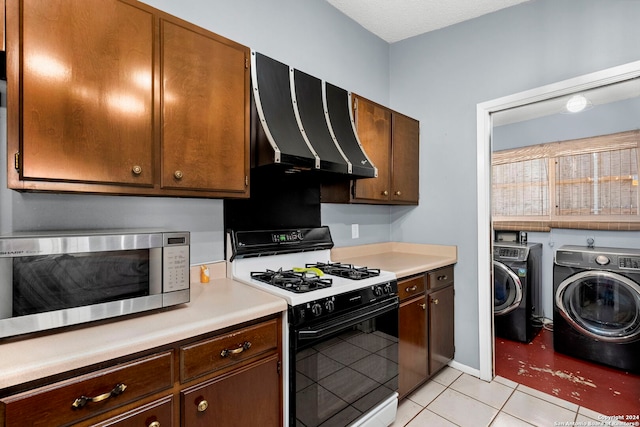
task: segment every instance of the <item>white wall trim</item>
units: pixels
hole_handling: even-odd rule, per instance
[[[467,365],[465,365],[454,360],[447,365],[452,368],[456,369],[464,373],[466,373],[475,377],[480,377],[480,371]]]
[[[478,104],[477,109],[477,172],[478,228],[478,291],[479,333],[479,378],[490,382],[494,375],[493,323],[492,272],[491,201],[490,197],[491,173],[490,161],[491,145],[491,114],[496,112],[582,91],[635,78],[640,76],[640,60],[573,78]]]

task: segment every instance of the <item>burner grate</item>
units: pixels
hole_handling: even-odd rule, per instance
[[[315,264],[307,264],[306,268],[317,268],[326,274],[354,280],[360,280],[380,276],[380,269],[370,269],[366,267],[356,267],[352,264],[334,263],[324,263],[320,262]]]
[[[297,293],[302,293],[329,287],[332,285],[332,279],[328,278],[322,278],[312,272],[298,272],[291,270],[284,270],[280,269],[277,271],[267,269],[266,271],[258,272],[251,272],[251,278],[271,285]]]

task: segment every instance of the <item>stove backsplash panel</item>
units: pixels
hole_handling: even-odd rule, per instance
[[[224,200],[224,215],[225,229],[238,231],[291,228],[306,228],[321,227],[320,179],[316,174],[297,172],[286,172],[269,168],[256,168],[251,170],[251,195],[250,199]]]

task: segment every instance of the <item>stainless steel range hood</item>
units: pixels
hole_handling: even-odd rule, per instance
[[[377,176],[377,170],[365,153],[357,137],[351,112],[351,94],[345,90],[316,78],[256,52],[252,52],[252,96],[254,107],[253,115],[255,128],[251,135],[256,155],[255,165],[260,166],[276,164],[290,170],[313,170],[347,175],[353,178],[368,178]]]

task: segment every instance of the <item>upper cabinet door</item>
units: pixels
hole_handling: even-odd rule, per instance
[[[249,49],[214,34],[189,25],[161,20],[161,39],[162,121],[161,130],[162,152],[162,187],[243,194],[247,192],[249,168]]]
[[[153,18],[150,12],[117,0],[91,1],[47,0],[23,0],[20,18],[21,52],[18,56],[20,75],[11,75],[9,86],[18,84],[21,91],[19,123],[21,129],[19,153],[21,165],[21,179],[101,183],[152,186],[154,176],[152,156],[153,150]],[[12,114],[18,114],[18,109],[10,104],[10,123]],[[11,3],[13,9],[18,7],[18,1]],[[16,134],[10,130],[10,138]],[[17,50],[9,53],[16,56]]]
[[[358,137],[368,156],[378,170],[378,177],[374,178],[359,179],[354,182],[356,199],[373,200],[379,200],[384,201],[388,200],[391,190],[389,186],[390,180],[391,132],[391,111],[377,104],[362,98],[357,97],[355,107],[355,117]]]
[[[402,202],[418,204],[419,192],[419,121],[398,113],[394,113],[392,127],[392,160],[391,199],[395,202]]]

